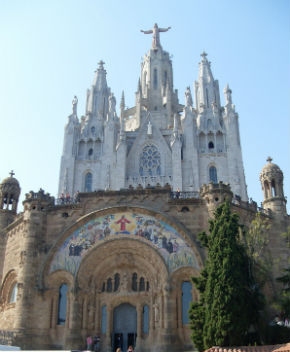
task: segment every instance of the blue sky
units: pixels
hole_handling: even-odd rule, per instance
[[[151,36],[139,32],[152,28],[156,21],[160,27],[172,26],[172,30],[161,34],[162,47],[172,55],[175,88],[179,90],[179,100],[183,104],[185,88],[190,85],[193,92],[193,82],[197,79],[200,54],[205,49],[212,64],[213,75],[219,82],[223,102],[223,89],[227,82],[232,90],[233,102],[239,115],[241,139],[248,194],[259,203],[263,200],[259,174],[269,154],[284,172],[284,194],[289,197],[289,107],[290,83],[290,0],[213,0],[147,1],[52,0],[48,1],[32,0],[0,0],[0,91],[1,146],[0,181],[13,169],[21,185],[23,201],[25,193],[42,188],[53,195],[57,195],[59,167],[62,148],[64,126],[70,113],[73,96],[77,95],[79,100],[78,111],[80,117],[85,111],[86,89],[91,86],[95,70],[100,59],[105,61],[108,83],[120,104],[121,91],[125,91],[126,106],[133,106],[140,70],[141,59],[151,46]]]

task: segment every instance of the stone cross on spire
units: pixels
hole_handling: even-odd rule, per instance
[[[149,34],[153,33],[152,48],[155,49],[162,48],[160,42],[160,37],[159,33],[168,31],[172,27],[163,28],[159,28],[157,24],[158,23],[155,23],[153,29],[154,30],[146,30],[148,31],[140,30],[145,34]]]
[[[12,177],[15,175],[15,174],[13,170],[11,170],[10,174],[9,172],[11,178]]]
[[[271,163],[273,159],[269,156],[267,159],[268,162]]]

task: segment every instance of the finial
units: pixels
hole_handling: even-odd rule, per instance
[[[205,60],[207,55],[209,55],[204,51],[203,51],[200,56]]]
[[[13,170],[11,170],[10,174],[9,172],[11,178],[12,177],[15,175],[15,174]]]
[[[269,156],[267,159],[268,162],[271,163],[273,159]]]
[[[77,108],[78,100],[77,96],[74,96],[73,100],[72,101],[72,106],[73,114],[76,115],[77,115]]]
[[[104,67],[102,66],[106,63],[102,60],[100,60],[98,64],[99,65],[99,69],[103,69]]]

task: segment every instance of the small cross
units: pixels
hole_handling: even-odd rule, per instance
[[[267,159],[268,162],[271,163],[273,159],[269,156]]]
[[[100,60],[98,64],[100,67],[101,68],[103,68],[103,65],[106,63],[102,60]]]
[[[10,173],[9,173],[12,178],[15,174],[13,170],[12,169]]]
[[[207,54],[204,50],[200,56],[204,57],[202,58],[205,59],[208,54]]]

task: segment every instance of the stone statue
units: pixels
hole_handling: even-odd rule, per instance
[[[157,322],[159,321],[159,307],[157,303],[156,302],[153,306],[154,310],[154,321]]]
[[[112,93],[109,98],[109,112],[114,113],[115,113],[116,109],[116,100],[114,95],[112,94],[114,93]]]
[[[230,88],[229,87],[228,83],[224,89],[224,93],[225,97],[226,105],[232,105],[232,95],[231,97],[232,92]]]
[[[154,30],[145,30],[147,31],[141,30],[144,34],[149,34],[153,33],[152,48],[154,49],[161,48],[160,40],[160,36],[159,33],[161,32],[165,32],[172,28],[171,27],[163,28],[159,28],[157,24],[158,23],[155,23],[153,29]]]
[[[72,101],[72,107],[73,115],[77,115],[77,108],[78,100],[77,96],[74,96],[73,100]]]
[[[189,85],[186,89],[185,94],[185,105],[188,106],[192,106],[193,102],[191,92]]]

